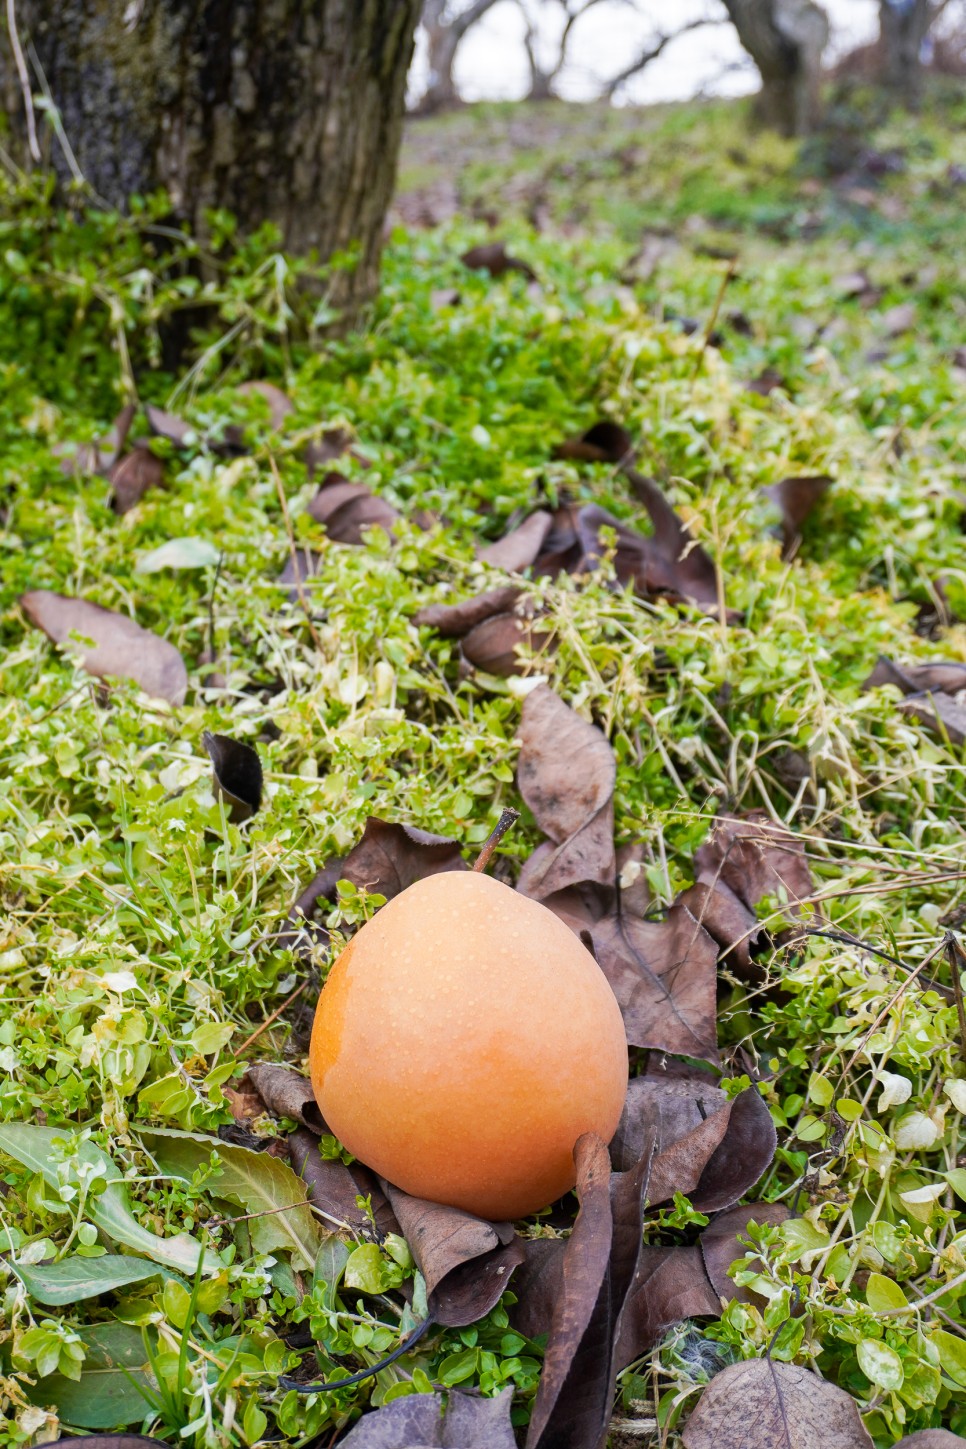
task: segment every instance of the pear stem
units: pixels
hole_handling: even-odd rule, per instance
[[[503,837],[520,817],[520,812],[510,807],[505,807],[502,812],[498,823],[483,845],[475,862],[472,867],[473,872],[484,873],[491,859]]]

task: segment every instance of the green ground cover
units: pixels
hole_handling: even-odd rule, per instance
[[[66,217],[23,180],[4,180],[0,224],[0,508],[3,590],[0,723],[0,1236],[6,1296],[0,1350],[1,1445],[40,1442],[61,1426],[134,1426],[186,1445],[307,1444],[368,1403],[442,1383],[516,1387],[519,1423],[534,1393],[541,1349],[508,1332],[505,1305],[475,1328],[437,1333],[374,1381],[310,1400],[277,1389],[278,1372],[298,1361],[281,1336],[307,1324],[338,1361],[364,1367],[397,1341],[372,1297],[362,1299],[281,1230],[205,1227],[225,1207],[204,1161],[183,1177],[159,1169],[148,1127],[211,1132],[234,1119],[227,1091],[250,1059],[303,1061],[305,1044],[288,1012],[234,1054],[313,969],[277,940],[292,899],[326,860],[347,852],[372,814],[480,844],[515,791],[520,704],[537,676],[607,732],[617,758],[616,839],[644,842],[648,885],[659,909],[692,881],[693,857],[717,810],[763,809],[804,837],[826,924],[859,937],[949,983],[942,932],[966,917],[962,748],[898,711],[896,689],[860,690],[877,658],[966,660],[962,434],[966,412],[961,246],[966,104],[944,98],[916,120],[841,110],[834,139],[804,152],[750,129],[743,105],[676,108],[641,117],[553,107],[523,126],[527,155],[506,142],[507,111],[492,107],[416,128],[404,159],[403,192],[432,191],[463,156],[456,217],[434,230],[392,233],[380,300],[365,331],[334,341],[322,331],[328,312],[265,236],[237,250],[220,223],[203,283],[191,276],[194,244],[98,212]],[[759,1279],[769,1306],[734,1303],[715,1324],[673,1332],[656,1355],[621,1375],[624,1409],[658,1414],[670,1437],[713,1362],[774,1354],[815,1369],[856,1397],[877,1445],[935,1423],[966,1433],[965,1049],[953,1004],[862,949],[821,938],[767,960],[781,992],[754,992],[724,972],[719,1037],[757,1065],[781,1145],[757,1196],[790,1202],[806,1177],[795,1228],[769,1238]],[[411,621],[425,603],[466,597],[494,581],[473,552],[540,496],[592,501],[647,529],[622,476],[610,467],[553,460],[553,445],[605,416],[631,429],[640,457],[714,559],[736,624],[610,587],[608,576],[528,585],[553,618],[559,647],[516,680],[461,675],[455,645]],[[17,599],[31,588],[83,595],[169,638],[189,665],[188,702],[173,709],[122,683],[109,694],[27,621]],[[103,436],[135,381],[139,397],[187,416],[197,433],[182,449],[155,439],[166,481],[118,518],[102,477],[64,475],[53,446]],[[332,542],[306,512],[305,442],[336,426],[349,430],[372,465],[338,464],[404,514],[393,542],[375,530],[360,548]],[[30,1278],[52,1256],[97,1274],[105,1240],[144,1253],[143,1233],[169,1239],[167,1274],[66,1303]],[[269,799],[249,825],[233,826],[210,793],[205,728],[259,745]],[[783,561],[765,485],[816,473],[832,476],[792,561]],[[466,272],[458,254],[489,236],[486,211],[541,284]],[[297,542],[322,552],[307,615],[277,581],[290,550],[280,488]],[[206,542],[222,563],[144,571],[144,559],[169,539]],[[262,402],[234,391],[248,378],[271,378],[296,406],[277,433]],[[230,423],[244,425],[253,451],[227,459],[205,442]],[[522,861],[541,836],[526,816],[504,851]],[[150,1407],[115,1361],[143,1375],[150,1356],[157,1385]],[[187,361],[171,365],[172,318],[193,329]],[[691,1221],[684,1204],[648,1241],[675,1242]],[[413,1272],[384,1253],[382,1286]],[[781,380],[766,396],[747,387],[769,367]],[[195,1292],[188,1292],[203,1232],[209,1245]],[[934,622],[938,578],[953,617]],[[211,632],[224,687],[208,681]],[[443,287],[459,288],[458,306],[433,305]],[[949,1283],[936,1312],[914,1306]],[[411,517],[428,508],[440,521],[424,532]]]

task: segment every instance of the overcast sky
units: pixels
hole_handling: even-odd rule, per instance
[[[649,0],[631,4],[624,0],[602,0],[574,28],[570,50],[571,58],[558,89],[567,100],[588,99],[598,92],[601,78],[620,71],[654,33],[675,28],[699,16],[722,10],[713,0]],[[755,72],[747,66],[733,29],[725,24],[682,34],[619,97],[630,104],[686,99],[702,91],[737,93],[756,88]],[[500,0],[466,36],[457,58],[457,79],[465,99],[518,99],[527,89],[528,71],[523,43],[524,21],[516,0]],[[833,32],[833,50],[843,49],[877,34],[877,0],[825,0]],[[532,13],[539,14],[550,52],[553,38],[559,31],[560,7],[551,0],[528,0]],[[413,79],[416,92],[425,66],[418,55]]]

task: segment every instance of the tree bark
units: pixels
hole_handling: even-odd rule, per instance
[[[17,0],[19,39],[51,93],[76,162],[96,197],[121,209],[133,194],[166,188],[174,210],[203,238],[206,209],[228,209],[246,232],[269,220],[279,227],[286,249],[326,261],[340,253],[355,254],[356,265],[332,272],[332,302],[349,316],[376,292],[384,219],[394,186],[407,76],[421,0]],[[0,62],[1,93],[11,117],[19,117],[23,103],[7,36]],[[51,161],[62,177],[71,174],[62,146],[52,144]]]
[[[723,0],[742,45],[754,61],[761,75],[761,90],[758,100],[758,113],[764,123],[789,135],[804,135],[815,129],[821,118],[821,59],[829,33],[826,13],[811,0]]]
[[[920,58],[922,46],[933,20],[933,6],[930,0],[880,0],[879,12],[882,59],[882,82],[912,105],[918,100],[922,75]]]

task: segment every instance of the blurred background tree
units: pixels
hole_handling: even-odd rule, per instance
[[[35,162],[47,161],[64,181],[83,182],[103,204],[124,208],[132,195],[166,188],[175,214],[203,238],[208,230],[207,211],[230,210],[245,233],[268,221],[278,226],[286,249],[325,260],[348,252],[355,264],[333,272],[331,302],[348,316],[375,293],[385,216],[394,184],[406,85],[421,0],[56,0],[8,0],[5,43],[0,54],[0,94]],[[53,124],[37,125],[37,111]]]

